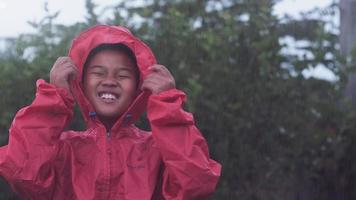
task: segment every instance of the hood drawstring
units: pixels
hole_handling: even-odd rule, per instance
[[[124,118],[123,123],[123,124],[127,125],[129,123],[132,118],[132,114],[131,113],[127,113]]]
[[[89,117],[91,118],[95,118],[96,116],[96,112],[92,111],[89,112]]]

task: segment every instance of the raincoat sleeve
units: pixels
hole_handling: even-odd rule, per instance
[[[172,89],[156,95],[151,95],[148,104],[147,112],[150,123],[153,136],[162,155],[164,166],[162,192],[164,199],[170,200],[173,199],[178,200],[205,199],[214,191],[220,175],[221,165],[215,161],[209,158],[208,146],[200,132],[196,127],[192,114],[184,111],[182,107],[185,100],[185,93],[176,89]]]
[[[53,186],[55,179],[54,160],[59,149],[59,138],[61,133],[70,121],[73,115],[72,107],[74,103],[73,99],[65,89],[61,89],[49,84],[42,80],[37,80],[37,88],[36,97],[32,104],[20,110],[16,115],[12,123],[9,133],[9,144],[0,148],[0,175],[6,179],[15,191],[23,196],[32,196],[36,193],[36,197],[42,197],[52,193]]]

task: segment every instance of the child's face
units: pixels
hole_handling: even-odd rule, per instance
[[[85,71],[83,83],[84,85],[84,93],[90,102],[94,107],[96,112],[101,120],[109,120],[107,121],[115,120],[125,111],[136,96],[137,86],[136,87],[137,82],[136,78],[134,65],[128,56],[123,52],[112,50],[103,50],[94,55],[90,62],[89,62]]]

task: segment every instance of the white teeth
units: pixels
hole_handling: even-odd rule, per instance
[[[108,93],[103,93],[99,95],[101,96],[100,97],[104,99],[108,99],[113,100],[117,99],[115,95]]]

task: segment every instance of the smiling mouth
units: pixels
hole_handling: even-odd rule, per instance
[[[100,94],[99,92],[99,97],[106,102],[112,102],[118,99],[118,95],[116,94],[105,92],[101,92]]]

